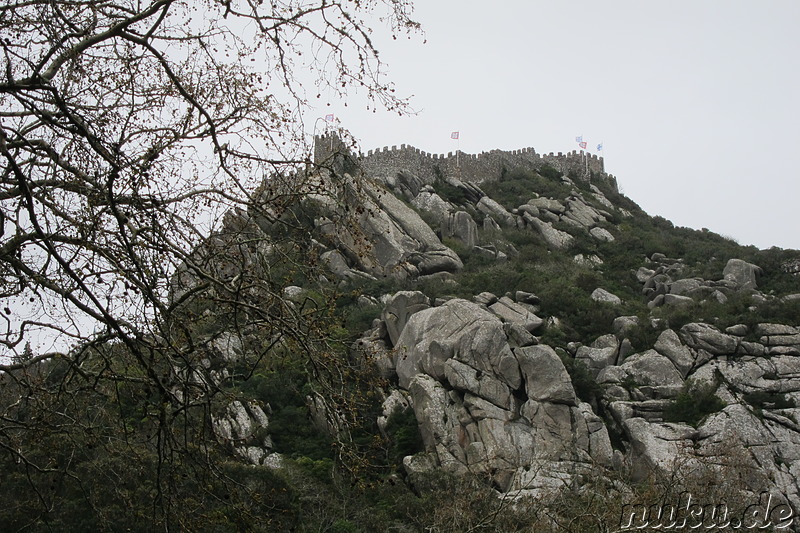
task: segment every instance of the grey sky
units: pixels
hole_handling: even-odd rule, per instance
[[[798,90],[800,83],[800,2],[779,0],[761,2],[734,0],[653,2],[640,0],[574,1],[505,0],[490,4],[475,0],[418,0],[415,15],[425,28],[425,37],[379,43],[399,93],[412,95],[418,116],[400,118],[390,114],[366,112],[356,101],[346,107],[335,101],[319,113],[332,112],[360,140],[364,149],[407,143],[431,152],[463,151],[467,153],[532,146],[539,152],[576,150],[575,136],[582,135],[592,150],[602,140],[607,171],[615,175],[623,191],[652,215],[662,215],[678,225],[709,229],[759,247],[800,248],[800,226],[796,215],[800,189],[797,154],[800,143]],[[460,131],[458,144],[449,138],[452,131]]]

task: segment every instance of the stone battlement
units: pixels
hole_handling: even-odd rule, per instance
[[[357,156],[358,164],[371,176],[387,176],[403,170],[416,174],[426,182],[431,182],[438,178],[454,177],[465,182],[477,183],[500,180],[504,170],[522,167],[537,170],[546,165],[550,166],[575,179],[586,181],[597,179],[615,182],[614,178],[605,173],[603,158],[595,155],[579,151],[539,154],[532,148],[525,148],[511,151],[495,150],[478,154],[469,154],[459,151],[446,154],[435,154],[426,152],[412,146],[402,145],[373,150]],[[335,153],[341,153],[346,149],[338,137],[318,136],[315,139],[315,163],[321,163]]]

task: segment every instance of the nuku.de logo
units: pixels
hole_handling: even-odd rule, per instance
[[[769,527],[775,530],[789,530],[795,519],[792,508],[787,504],[777,502],[769,492],[762,492],[757,503],[750,504],[739,516],[729,510],[727,505],[723,503],[715,504],[701,503],[695,500],[690,492],[681,492],[676,503],[664,503],[648,505],[642,504],[626,504],[623,508],[620,519],[620,531],[627,531],[648,529],[684,531],[689,530],[764,530]]]

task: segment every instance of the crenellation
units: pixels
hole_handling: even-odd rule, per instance
[[[436,154],[427,152],[407,144],[400,144],[367,151],[367,155],[358,157],[361,166],[369,173],[377,176],[388,175],[404,170],[414,173],[427,183],[432,183],[441,177],[452,176],[466,182],[478,183],[499,180],[505,170],[516,167],[527,167],[536,171],[545,165],[553,167],[563,174],[580,180],[601,179],[613,185],[616,181],[605,173],[603,157],[583,151],[579,151],[539,154],[532,146],[508,151],[495,149],[474,154],[467,154],[459,150],[445,154]],[[315,161],[320,162],[337,153],[349,153],[343,143],[329,140],[328,137],[317,137],[315,145]]]

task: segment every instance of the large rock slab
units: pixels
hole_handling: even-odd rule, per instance
[[[318,229],[324,237],[345,255],[352,267],[375,276],[400,275],[404,272],[415,272],[406,265],[414,266],[422,275],[441,271],[456,272],[464,266],[457,254],[442,244],[434,232],[413,209],[377,184],[364,183],[357,195],[359,216],[357,229],[332,222],[334,217],[318,225]],[[322,200],[325,209],[338,210],[337,203]]]
[[[608,291],[604,289],[600,288],[596,288],[590,295],[591,299],[597,302],[610,304],[613,305],[619,305],[623,302],[619,297]]]
[[[693,298],[686,296],[679,295],[675,294],[664,294],[663,297],[663,305],[668,306],[691,306],[694,302]]]
[[[600,241],[607,242],[614,242],[615,238],[612,233],[604,228],[599,227],[595,227],[588,231],[595,239]]]
[[[638,388],[647,398],[654,399],[670,398],[677,395],[682,389],[684,382],[683,377],[670,359],[654,350],[648,350],[644,352],[632,355],[625,360],[621,367],[636,384]]]
[[[573,433],[573,410],[577,411],[577,408],[562,404],[558,404],[529,400],[522,407],[520,412],[524,420],[528,422],[529,432],[533,433],[533,453],[535,457],[554,460],[570,458],[574,456],[573,441],[575,437]]]
[[[605,221],[605,217],[595,209],[587,204],[581,199],[577,197],[572,197],[566,200],[566,206],[564,218],[569,219],[586,228],[591,228],[600,222]]]
[[[586,346],[581,346],[576,351],[575,360],[584,364],[593,377],[597,377],[601,370],[609,366],[616,364],[618,353],[618,347],[612,347],[598,348]]]
[[[521,305],[517,304],[507,297],[503,297],[489,306],[489,310],[505,322],[519,325],[532,332],[543,326],[544,320],[539,317]]]
[[[270,420],[259,405],[253,401],[245,402],[235,400],[227,405],[224,411],[212,417],[212,427],[217,438],[232,448],[235,453],[250,463],[256,465],[263,464],[267,459],[273,446],[272,440],[269,435],[264,436]]]
[[[795,334],[793,335],[783,335],[763,336],[759,339],[761,343],[769,347],[778,346],[800,346],[800,334]]]
[[[477,225],[469,213],[462,211],[458,211],[448,215],[445,232],[448,237],[452,237],[458,239],[468,248],[472,248],[478,244],[478,238]]]
[[[593,461],[597,464],[607,467],[611,467],[614,453],[607,428],[603,420],[597,415],[593,411],[590,405],[584,402],[580,402],[578,406],[581,417],[577,420],[579,425],[585,424],[585,432],[588,436],[588,451]],[[582,428],[576,433],[583,434]]]
[[[430,300],[426,295],[418,291],[401,291],[394,294],[386,304],[382,313],[381,318],[385,322],[388,335],[392,344],[396,344],[409,318],[415,313],[430,307]]]
[[[539,232],[548,244],[554,248],[563,249],[567,248],[573,243],[574,239],[570,234],[553,227],[552,223],[543,221],[537,218],[531,217],[525,217],[526,221],[537,231]]]
[[[742,481],[743,488],[758,494],[765,489],[775,494],[784,496],[796,509],[800,507],[800,486],[797,481],[800,470],[800,433],[796,424],[790,419],[779,414],[765,410],[760,417],[755,414],[745,405],[734,404],[709,417],[703,425],[698,429],[701,446],[699,453],[714,459],[719,463],[730,462],[731,457],[746,474]]]
[[[422,374],[417,374],[409,383],[408,388],[421,436],[426,450],[435,453],[440,464],[446,464],[454,462],[466,464],[466,454],[459,444],[459,440],[465,437],[463,428],[459,422],[458,412],[463,408],[463,402],[459,396],[451,391],[447,391],[440,382],[429,376]]]
[[[757,278],[763,271],[760,267],[740,259],[730,259],[723,270],[723,278],[733,282],[737,285],[739,289],[757,289]]]
[[[409,200],[414,198],[426,188],[432,188],[426,183],[426,179],[418,175],[405,170],[400,171],[377,178],[382,181],[394,192],[399,195],[405,196]]]
[[[519,388],[522,382],[518,363],[510,348],[500,319],[480,305],[461,299],[452,299],[438,307],[422,310],[412,315],[395,345],[395,364],[401,387],[407,388],[415,375],[425,373],[441,381],[445,380],[445,362],[452,357],[479,370],[490,373],[513,389]]]
[[[673,364],[683,378],[687,376],[692,369],[695,363],[695,358],[691,351],[682,343],[677,333],[670,329],[667,329],[660,334],[654,346],[654,349],[668,358]]]
[[[512,227],[516,225],[514,216],[510,213],[500,204],[487,196],[483,196],[476,204],[476,208],[481,212],[504,225],[508,227]]]
[[[772,323],[758,323],[755,328],[755,334],[762,336],[791,335],[794,335],[800,332],[797,328],[788,325]]]
[[[642,481],[651,477],[655,473],[671,475],[680,467],[680,460],[684,451],[692,448],[692,440],[698,432],[693,428],[684,424],[661,423],[652,423],[642,418],[631,418],[623,421],[623,427],[631,447],[628,457],[631,479]]]
[[[453,209],[452,205],[443,199],[435,192],[423,191],[412,200],[412,205],[421,210],[429,213],[440,223],[444,222]]]
[[[558,214],[563,214],[566,210],[566,206],[559,201],[554,199],[543,197],[530,199],[526,204],[536,207],[539,211],[546,210]]]
[[[669,286],[670,294],[685,296],[690,296],[704,285],[703,281],[695,278],[685,278],[674,281]]]
[[[485,373],[455,359],[448,359],[444,365],[445,378],[453,389],[469,392],[492,403],[496,406],[506,410],[512,410],[512,395],[508,385],[494,378],[491,374]]]
[[[529,399],[571,405],[577,405],[576,395],[569,375],[560,358],[550,346],[544,345],[537,345],[514,349],[514,353],[519,363],[524,379],[526,393]]]
[[[680,331],[680,336],[684,343],[691,348],[698,350],[704,350],[713,355],[721,355],[736,354],[739,340],[734,336],[723,333],[718,329],[711,325],[703,323],[690,323],[683,326]]]

